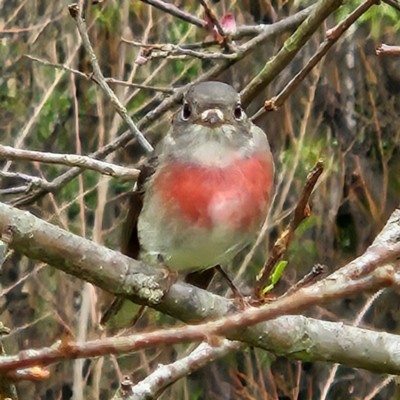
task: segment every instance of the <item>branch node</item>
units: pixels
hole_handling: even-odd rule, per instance
[[[132,388],[134,384],[133,383],[130,379],[129,376],[125,376],[122,382],[121,383],[120,388],[124,393],[125,394],[132,392]]]
[[[76,3],[74,3],[68,6],[68,10],[72,18],[76,19],[79,15],[80,13],[80,9],[78,4]]]
[[[277,111],[278,109],[278,108],[275,104],[275,97],[271,98],[273,99],[267,100],[265,101],[264,106],[265,111]]]

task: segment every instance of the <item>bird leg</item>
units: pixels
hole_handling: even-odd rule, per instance
[[[244,297],[225,271],[224,271],[220,265],[217,265],[215,268],[223,277],[226,281],[231,290],[232,290],[235,300],[238,301],[239,305],[242,310],[246,309],[248,306],[248,304]]]
[[[164,293],[164,296],[168,293],[172,285],[177,281],[178,277],[178,275],[176,271],[171,270],[167,264],[166,263],[163,256],[160,254],[158,254],[157,257],[158,268],[162,271],[163,275],[161,279],[160,285]]]

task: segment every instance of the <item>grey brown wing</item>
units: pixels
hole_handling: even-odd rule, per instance
[[[155,172],[158,165],[158,157],[154,157],[141,167],[140,171],[134,192],[130,195],[128,209],[128,213],[122,229],[121,240],[121,252],[130,257],[135,259],[139,259],[140,251],[140,245],[137,226],[140,213],[143,207],[144,191],[144,186],[146,182]]]
[[[140,246],[137,227],[138,219],[143,206],[144,192],[144,183],[155,173],[158,162],[157,157],[153,157],[145,164],[141,167],[135,189],[129,196],[128,213],[122,228],[121,241],[121,252],[131,258],[139,260]],[[101,319],[100,324],[104,326],[120,311],[124,303],[124,299],[120,297],[117,297],[106,310]],[[143,313],[146,307],[142,306],[139,311],[127,325],[128,326],[133,326]]]

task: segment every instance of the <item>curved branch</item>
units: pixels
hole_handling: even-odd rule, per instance
[[[366,290],[373,291],[395,284],[397,279],[392,265],[377,268],[400,257],[400,209],[394,212],[383,230],[365,253],[323,280],[285,296],[261,308],[250,308],[233,316],[234,305],[230,300],[177,281],[165,297],[157,282],[163,278],[161,272],[142,263],[63,230],[28,213],[0,203],[0,238],[12,248],[28,257],[46,262],[68,273],[90,282],[114,294],[125,297],[140,304],[148,304],[158,310],[187,322],[221,318],[216,321],[199,325],[164,331],[154,334],[158,339],[171,340],[175,343],[179,341],[198,341],[209,340],[215,336],[222,336],[291,357],[338,362],[375,370],[400,373],[400,355],[393,351],[393,343],[397,343],[398,338],[392,335],[366,331],[362,342],[355,334],[361,334],[358,328],[348,327],[353,348],[360,346],[356,359],[351,359],[349,351],[342,348],[342,339],[338,340],[339,331],[344,329],[342,324],[336,324],[336,330],[329,345],[332,351],[318,352],[326,345],[328,330],[334,330],[332,326],[319,338],[317,329],[312,339],[304,341],[304,337],[311,337],[311,332],[304,333],[305,327],[280,325],[280,320],[262,322],[287,314],[297,313],[311,306],[335,299],[347,297]],[[65,344],[52,353],[53,361],[60,358],[74,358],[78,352],[84,356],[95,356],[100,342],[96,341],[91,344],[94,348],[89,349],[89,344]],[[115,338],[110,338],[105,349],[110,352],[114,350]],[[132,342],[127,338],[121,338],[125,351]],[[149,342],[150,334],[145,334],[141,346]],[[25,352],[19,361],[23,363],[26,358]],[[379,346],[373,346],[374,341],[379,341]],[[338,347],[333,352],[333,343]],[[17,363],[19,368],[26,366]],[[383,363],[383,353],[386,357]],[[364,346],[369,341],[370,345]]]
[[[368,330],[333,322],[318,320],[301,316],[282,316],[253,328],[261,337],[258,346],[277,355],[308,361],[336,362],[357,368],[361,368],[381,373],[400,374],[400,355],[398,351],[400,344],[400,339],[398,335]],[[128,336],[113,337],[78,343],[71,342],[65,343],[59,342],[50,347],[46,347],[38,350],[23,350],[17,355],[0,357],[0,372],[5,375],[10,371],[39,365],[43,366],[68,359],[95,357],[111,354],[125,354],[149,348],[188,342],[202,341],[205,335],[204,328],[208,328],[212,323],[195,325],[136,334]],[[228,350],[222,341],[222,345],[214,348],[217,355],[226,351],[235,351],[238,342],[231,342]],[[249,338],[247,334],[243,333],[243,339]]]

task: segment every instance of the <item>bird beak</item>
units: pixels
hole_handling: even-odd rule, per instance
[[[223,112],[219,109],[215,108],[217,109],[209,109],[201,113],[201,121],[208,124],[214,125],[220,123],[224,121],[224,117]]]

